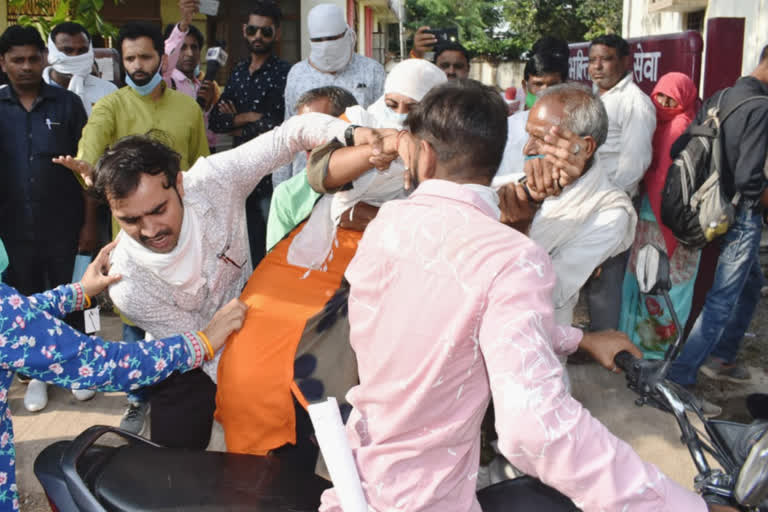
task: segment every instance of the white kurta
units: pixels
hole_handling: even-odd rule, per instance
[[[651,99],[632,80],[632,74],[629,73],[611,89],[600,96],[608,114],[609,124],[607,140],[600,147],[597,152],[612,183],[632,196],[637,195],[638,185],[652,160],[652,140],[656,125],[656,111]]]

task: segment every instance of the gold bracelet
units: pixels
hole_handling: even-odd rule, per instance
[[[210,342],[206,334],[200,331],[198,333],[204,344],[206,353],[206,360],[212,360],[215,356],[214,351]]]
[[[84,300],[85,306],[84,304],[84,309],[88,309],[91,308],[92,302],[91,298],[84,292],[83,291]]]

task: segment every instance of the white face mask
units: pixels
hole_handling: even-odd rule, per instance
[[[336,72],[342,70],[350,61],[352,57],[355,40],[355,34],[348,28],[343,37],[336,40],[317,42],[311,42],[311,51],[309,59],[314,67],[323,72]]]

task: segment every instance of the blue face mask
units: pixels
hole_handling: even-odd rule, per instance
[[[159,85],[162,80],[160,69],[158,69],[156,73],[153,77],[147,84],[139,86],[134,82],[128,74],[126,74],[126,83],[140,95],[145,96],[149,94]]]
[[[1,239],[0,241],[0,284],[2,281],[2,275],[8,266],[9,260],[3,244]]]
[[[397,125],[397,127],[402,128],[405,124],[406,118],[407,120],[408,113],[397,113],[389,107],[386,107],[385,112],[385,117],[387,122],[393,124]]]

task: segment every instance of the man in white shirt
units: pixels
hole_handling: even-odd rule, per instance
[[[354,96],[361,107],[367,108],[382,96],[386,73],[382,65],[374,60],[354,52],[356,37],[355,32],[347,25],[342,10],[334,4],[319,4],[309,11],[307,23],[311,46],[310,56],[294,65],[288,74],[285,91],[285,120],[296,115],[296,104],[302,94],[312,89],[328,86],[336,86],[347,90]],[[286,166],[273,173],[273,186],[277,185],[302,171],[306,166],[306,156],[303,152],[295,157],[292,165]]]
[[[639,184],[652,159],[652,139],[656,126],[655,109],[649,97],[639,89],[632,79],[629,43],[613,33],[593,39],[589,51],[589,74],[593,81],[593,91],[600,96],[606,109],[609,121],[607,139],[598,151],[598,155],[610,181],[631,197],[637,196]],[[600,275],[589,283],[588,298],[592,330],[614,329],[618,328],[621,305],[621,292],[628,253],[622,253],[608,260],[602,265]]]
[[[64,22],[54,27],[49,37],[48,44],[48,58],[49,66],[43,72],[43,78],[46,83],[66,88],[80,96],[88,116],[90,116],[92,107],[98,100],[118,89],[114,84],[91,74],[94,63],[94,55],[90,35],[82,25],[72,22]]]
[[[285,122],[281,126],[231,150],[198,159],[186,173],[180,173],[180,155],[161,143],[143,136],[127,136],[108,149],[99,161],[92,179],[94,192],[108,202],[121,229],[118,246],[113,250],[111,271],[122,276],[120,283],[110,288],[110,298],[124,315],[154,338],[162,338],[169,332],[197,330],[208,322],[218,308],[239,294],[252,271],[246,226],[245,200],[259,181],[276,167],[287,162],[295,152],[308,150],[333,138],[344,140],[348,123],[325,115],[311,113]],[[151,398],[151,439],[162,445],[204,450],[209,441],[213,419],[215,387],[217,359],[203,368],[209,376],[191,372],[171,377],[152,390]],[[60,161],[75,170],[85,170],[68,156]]]

